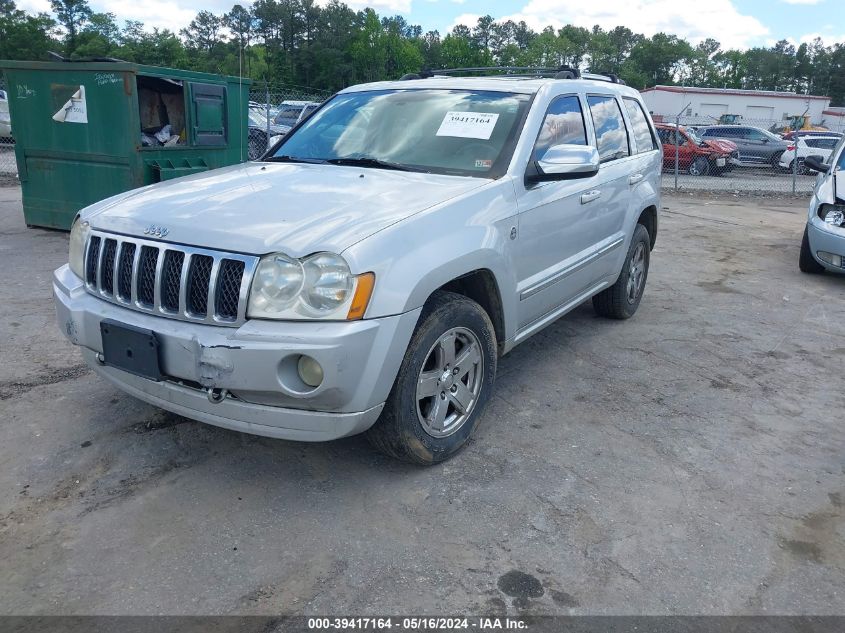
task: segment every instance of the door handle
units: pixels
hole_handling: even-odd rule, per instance
[[[644,176],[641,174],[637,174],[630,176],[628,181],[629,185],[633,185],[643,180]]]
[[[586,204],[595,200],[601,197],[601,192],[598,190],[594,190],[589,192],[581,194],[581,204]]]

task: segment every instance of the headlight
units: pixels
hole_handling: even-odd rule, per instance
[[[840,227],[845,226],[845,205],[838,205],[822,204],[819,208],[818,213],[820,218],[830,225]]]
[[[362,318],[372,291],[374,276],[370,273],[356,276],[352,275],[346,261],[338,255],[327,253],[318,253],[297,261],[279,252],[262,258],[256,269],[251,288],[247,314],[249,318],[261,318],[298,320],[311,319],[348,320]]]
[[[69,265],[72,272],[82,279],[85,279],[84,270],[85,247],[90,230],[90,223],[86,220],[81,220],[78,216],[72,225],[69,242]]]

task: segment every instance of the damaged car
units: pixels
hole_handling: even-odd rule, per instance
[[[845,138],[842,138],[826,160],[822,155],[808,156],[805,160],[806,167],[819,172],[809,207],[807,220],[800,249],[799,266],[801,271],[807,273],[820,273],[826,271],[845,274]]]

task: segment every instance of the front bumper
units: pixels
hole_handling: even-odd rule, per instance
[[[113,304],[88,294],[79,278],[66,265],[54,272],[54,290],[58,324],[71,342],[82,347],[85,360],[95,371],[131,395],[181,415],[226,428],[278,438],[312,441],[328,440],[363,432],[376,421],[392,386],[421,310],[415,310],[401,315],[353,322],[291,322],[252,320],[236,328],[191,323],[150,315]],[[160,344],[159,363],[168,379],[158,382],[98,363],[97,356],[103,350],[99,324],[104,318],[155,332]],[[322,384],[313,390],[296,378],[296,360],[304,353],[318,361],[325,372]],[[231,395],[218,404],[209,401],[206,390],[210,388],[225,390]]]
[[[818,254],[821,251],[838,255],[845,259],[845,228],[831,227],[815,214],[810,219],[807,226],[808,232],[808,239],[813,256],[819,264],[829,271],[839,273],[845,273],[845,268],[835,266],[821,259]]]

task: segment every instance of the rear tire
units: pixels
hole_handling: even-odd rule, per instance
[[[812,254],[808,236],[808,230],[805,226],[801,247],[799,259],[799,269],[803,272],[809,274],[819,274],[824,272],[825,268],[815,260]]]
[[[438,290],[427,302],[408,347],[392,389],[379,419],[365,434],[374,448],[398,460],[423,465],[430,465],[444,461],[464,447],[472,434],[492,393],[497,363],[497,346],[494,328],[488,315],[480,305],[462,295]]]
[[[609,318],[618,319],[627,319],[633,316],[636,312],[644,292],[648,274],[650,259],[650,235],[643,225],[637,224],[621,273],[615,284],[594,296],[592,300],[593,308],[598,315]]]

